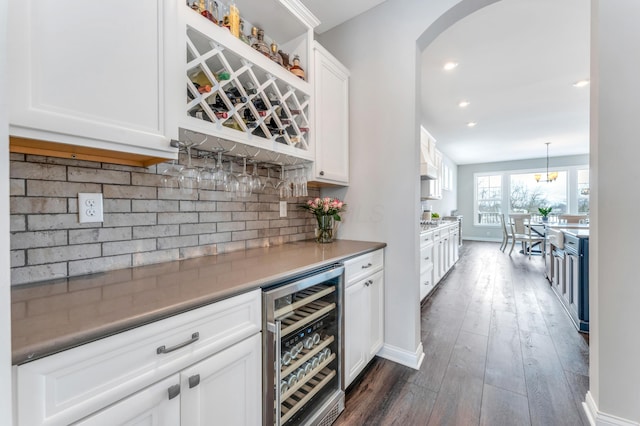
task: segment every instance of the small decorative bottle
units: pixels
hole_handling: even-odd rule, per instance
[[[251,29],[249,37],[249,45],[253,47],[254,45],[257,41],[258,28],[254,26]]]
[[[239,38],[240,34],[240,15],[238,9],[233,2],[229,7],[229,21],[230,27],[229,27],[231,34],[238,38]]]
[[[240,40],[249,45],[251,44],[249,39],[245,33],[244,32],[244,20],[242,19],[240,19],[240,31],[239,36]]]
[[[290,70],[291,66],[289,59],[289,55],[281,50],[278,50],[278,52],[282,58],[283,62],[282,66],[288,70]]]
[[[281,66],[283,66],[283,60],[282,56],[278,53],[278,48],[276,43],[272,41],[271,46],[271,48],[270,59],[275,62],[279,64]]]
[[[305,77],[305,73],[301,66],[299,65],[300,60],[298,55],[295,55],[293,59],[293,65],[291,66],[290,71],[295,75],[304,80],[306,79]]]
[[[269,47],[264,41],[264,32],[262,29],[258,29],[257,33],[257,37],[256,42],[251,46],[259,52],[268,57],[270,57],[270,52],[271,54]]]

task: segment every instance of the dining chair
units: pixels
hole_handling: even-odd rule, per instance
[[[544,244],[544,237],[541,236],[534,232],[532,234],[532,227],[528,225],[531,223],[531,214],[509,214],[509,220],[511,231],[511,237],[512,241],[511,248],[509,255],[511,255],[517,240],[522,243],[524,254],[528,254],[530,259],[533,245],[537,243]]]
[[[500,246],[500,251],[504,252],[511,238],[510,227],[507,226],[507,221],[505,217],[505,214],[500,214],[499,217],[501,224],[503,233],[502,238],[502,242]]]

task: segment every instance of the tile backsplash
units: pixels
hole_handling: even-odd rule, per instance
[[[278,245],[288,242],[313,238],[315,225],[311,214],[296,208],[302,199],[288,198],[287,217],[281,218],[279,212],[279,196],[274,189],[242,199],[231,200],[223,191],[205,190],[189,195],[163,188],[161,181],[161,165],[142,168],[103,163],[19,154],[11,154],[10,169],[11,253],[11,281],[14,285],[214,254],[250,248]],[[78,192],[102,193],[104,202],[104,223],[78,223]],[[309,188],[309,197],[319,196],[319,189]]]

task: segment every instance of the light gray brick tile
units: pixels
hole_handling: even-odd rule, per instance
[[[157,188],[153,187],[137,186],[113,185],[103,185],[104,193],[104,198],[140,199],[153,200],[157,198]]]
[[[256,230],[252,230],[248,231],[238,231],[232,232],[232,241],[245,240],[258,238],[258,231]]]
[[[11,250],[43,247],[64,246],[68,244],[67,231],[61,230],[53,230],[49,231],[23,232],[15,233],[11,235],[10,242]]]
[[[259,194],[258,199],[259,203],[279,203],[280,199],[279,194]]]
[[[206,245],[208,246],[187,247],[179,249],[180,253],[180,259],[187,259],[197,257],[208,256],[217,254],[217,250],[215,245]]]
[[[309,219],[301,218],[297,218],[299,219],[289,219],[289,225],[292,226],[304,226],[309,224]]]
[[[78,199],[76,198],[66,198],[67,204],[67,213],[72,213],[77,214],[78,212]]]
[[[227,253],[240,250],[244,250],[246,247],[246,241],[242,240],[243,241],[233,241],[231,242],[218,244],[217,247],[218,253]]]
[[[230,198],[229,194],[223,191],[219,190],[214,191],[212,190],[208,190],[204,191],[201,191],[199,199],[206,201],[220,201],[229,202]]]
[[[258,220],[258,212],[232,212],[232,220],[235,221],[245,221]]]
[[[132,200],[131,203],[133,212],[179,212],[179,202],[175,200]]]
[[[127,213],[132,211],[132,200],[126,199],[112,199],[106,198],[108,199],[103,199],[104,211],[106,213]]]
[[[73,182],[85,182],[96,183],[111,184],[130,185],[131,181],[130,173],[111,170],[96,169],[77,167],[68,167],[68,181]]]
[[[194,202],[192,208],[187,208],[189,203],[193,202],[187,201],[180,201],[180,211],[187,211],[210,212],[215,212],[217,209],[217,203],[213,201],[200,201]]]
[[[58,278],[63,278],[67,276],[67,262],[62,263],[41,265],[37,266],[29,266],[11,269],[11,281],[12,285],[16,285],[42,281]]]
[[[26,216],[24,215],[10,215],[10,231],[13,232],[25,231],[26,229]]]
[[[23,250],[12,250],[10,253],[10,264],[11,268],[20,267],[25,266],[25,251]]]
[[[9,161],[25,161],[25,154],[15,153],[10,153],[9,159],[11,160]]]
[[[182,200],[184,201],[179,201],[179,205],[180,211],[187,212],[192,212],[196,211],[196,205],[199,201]]]
[[[141,266],[145,265],[172,261],[179,260],[179,249],[175,249],[154,251],[155,252],[146,252],[133,254],[133,266]]]
[[[104,219],[104,227],[132,226],[151,225],[156,225],[156,213],[112,213],[110,214],[105,214]]]
[[[246,224],[246,230],[263,229],[265,229],[269,227],[269,221],[267,220],[263,220],[261,221],[257,220],[255,221],[247,221]]]
[[[77,197],[77,194],[81,192],[92,193],[98,193],[102,192],[102,185],[94,183],[86,183],[66,182],[62,184],[50,181],[38,180],[29,180],[27,183],[27,190],[26,195],[31,196],[58,197]]]
[[[162,250],[192,246],[198,246],[198,235],[190,235],[188,236],[172,237],[168,237],[158,238],[157,243],[158,249]]]
[[[247,249],[256,248],[269,247],[270,245],[268,238],[259,238],[257,239],[247,240],[246,243],[246,247]]]
[[[269,204],[267,203],[245,203],[245,208],[247,212],[254,212],[269,211]]]
[[[22,179],[10,179],[10,196],[22,196],[26,195],[26,181]]]
[[[232,212],[204,212],[199,214],[199,220],[201,223],[206,222],[215,223],[224,222],[228,222],[232,220]]]
[[[280,232],[280,235],[288,235],[295,234],[298,232],[298,228],[297,226],[295,227],[289,227],[279,228]]]
[[[215,244],[227,242],[231,242],[231,232],[224,232],[226,233],[205,234],[201,234],[198,236],[199,240],[199,245]]]
[[[101,244],[82,244],[80,245],[63,246],[29,249],[27,252],[27,263],[30,265],[37,265],[49,263],[55,263],[67,261],[94,258],[101,257]]]
[[[173,224],[194,223],[198,223],[198,213],[158,213],[158,224]]]
[[[180,235],[188,235],[208,233],[216,233],[216,224],[210,223],[202,223],[200,224],[188,224],[180,225]]]
[[[195,191],[191,194],[186,194],[182,191],[172,189],[168,189],[163,187],[157,187],[157,198],[160,199],[185,200],[198,200],[198,193],[199,192]]]
[[[101,168],[101,162],[79,160],[75,159],[71,159],[52,157],[32,155],[28,155],[26,158],[26,161],[36,163],[41,163],[61,165],[66,165],[78,167],[97,168]]]
[[[28,215],[28,227],[29,231],[48,230],[73,229],[83,228],[100,227],[101,223],[79,223],[79,219],[77,214],[47,214],[43,215]]]
[[[289,236],[290,240],[290,242],[306,240],[314,239],[316,237],[315,236],[314,232],[309,232],[311,233],[293,234]]]
[[[242,231],[246,229],[245,224],[245,222],[223,222],[217,224],[217,228],[218,232],[237,231]]]
[[[178,224],[171,225],[158,225],[133,227],[133,239],[148,238],[162,237],[173,236],[178,236],[180,233],[180,229]]]
[[[11,213],[24,213],[28,214],[33,213],[67,213],[67,198],[21,197],[10,197],[10,209]]]
[[[130,240],[132,237],[132,231],[131,227],[112,227],[110,228],[98,228],[75,230],[69,230],[69,244],[83,244],[97,242],[104,242],[126,240]]]
[[[279,219],[279,212],[275,211],[260,211],[258,216],[259,220],[272,220]]]
[[[270,228],[276,228],[287,227],[289,224],[289,220],[287,219],[277,219],[275,220],[271,220],[270,223]]]
[[[38,163],[24,162],[12,162],[10,165],[10,178],[35,179],[44,179],[54,181],[65,181],[67,174],[65,166]]]
[[[137,186],[152,186],[157,187],[162,186],[162,176],[154,173],[148,172],[137,173],[136,171],[131,174],[131,181],[132,185]]]
[[[269,229],[271,228],[267,228],[265,229],[261,229],[257,230],[258,232],[258,236],[261,237],[269,237],[278,236],[280,235],[279,230],[279,228]]]
[[[102,247],[103,255],[108,256],[149,251],[153,251],[156,250],[156,239],[137,239],[137,240],[109,242],[103,243]]]
[[[151,173],[155,174],[155,165],[147,167],[143,167],[123,165],[117,164],[104,163],[102,166],[103,169],[108,170],[113,170],[130,172],[139,173]]]
[[[116,256],[104,257],[84,260],[70,261],[69,264],[69,276],[74,276],[95,273],[131,267],[132,265],[132,256],[128,254]]]
[[[218,211],[223,212],[223,211],[234,212],[243,211],[245,210],[245,206],[243,202],[219,202],[218,205]]]

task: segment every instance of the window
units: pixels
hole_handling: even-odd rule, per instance
[[[476,176],[476,205],[477,213],[475,216],[475,224],[495,224],[499,223],[499,215],[502,211],[502,175],[487,175],[483,176]]]
[[[589,169],[581,169],[577,171],[577,187],[578,193],[577,195],[578,213],[589,213],[589,196],[590,192],[589,175]]]
[[[535,177],[536,173],[510,174],[510,193],[509,213],[525,213],[538,214],[538,207],[551,207],[554,215],[567,213],[567,171],[559,171],[557,179],[552,182],[536,182]],[[545,177],[545,172],[541,174]]]

